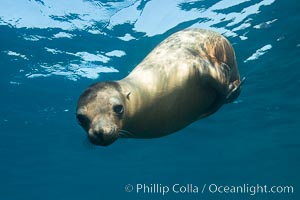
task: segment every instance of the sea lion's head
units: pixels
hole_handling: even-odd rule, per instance
[[[83,92],[79,99],[76,112],[76,116],[79,123],[87,133],[89,139],[92,143],[96,145],[107,146],[111,144],[119,138],[120,132],[122,129],[123,121],[125,110],[125,97],[122,92],[119,83],[115,82],[103,82],[92,85]]]

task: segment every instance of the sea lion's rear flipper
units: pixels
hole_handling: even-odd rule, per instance
[[[218,65],[214,68],[210,69],[210,75],[205,79],[209,81],[207,82],[210,86],[215,89],[217,95],[216,96],[215,101],[211,104],[207,110],[208,111],[197,118],[200,119],[210,115],[214,113],[224,104],[233,102],[239,95],[241,91],[241,86],[245,80],[245,76],[242,80],[238,79],[232,82],[230,82],[231,69],[227,64],[223,63],[219,65]]]
[[[234,101],[239,95],[241,91],[241,87],[244,82],[246,79],[246,77],[243,77],[241,81],[237,80],[229,84],[229,89],[225,99],[225,103],[229,103]]]
[[[218,97],[217,101],[218,101],[222,104],[226,103],[230,103],[234,101],[239,95],[241,91],[241,86],[244,82],[246,78],[244,76],[242,80],[241,81],[239,77],[232,77],[232,68],[226,64],[225,63],[221,63],[221,64],[215,66],[212,77],[213,81],[212,82],[212,87],[215,88],[218,93]],[[231,80],[234,78],[236,80]]]

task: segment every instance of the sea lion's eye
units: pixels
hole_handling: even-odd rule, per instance
[[[86,126],[90,123],[90,121],[88,117],[84,115],[80,114],[79,114],[77,115],[76,116],[76,117],[80,125],[85,127]]]
[[[124,109],[123,105],[117,105],[113,106],[113,111],[118,114],[123,114],[124,110]]]

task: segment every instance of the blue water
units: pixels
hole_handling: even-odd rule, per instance
[[[221,0],[200,1],[192,0],[133,0],[123,1],[77,0],[71,1],[63,0],[0,0],[0,65],[1,69],[0,90],[0,199],[6,200],[23,199],[59,200],[64,199],[204,199],[300,199],[300,93],[300,4],[298,0]],[[226,36],[234,46],[241,75],[247,77],[242,93],[236,102],[225,106],[212,116],[196,122],[175,134],[162,138],[147,140],[123,139],[106,148],[93,146],[89,143],[83,130],[76,122],[74,114],[77,100],[82,91],[89,85],[98,81],[122,79],[160,42],[172,33],[189,27],[198,27],[212,29]],[[205,184],[236,186],[241,185],[293,186],[294,190],[293,194],[219,194],[201,190]],[[179,194],[169,192],[164,196],[160,193],[135,192],[137,184],[159,184],[170,187],[177,183],[182,185],[191,184],[199,187],[199,192]],[[132,184],[134,191],[126,192],[124,188],[128,184]]]

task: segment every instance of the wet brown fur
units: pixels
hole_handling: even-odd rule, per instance
[[[98,101],[91,109],[97,110],[97,106],[103,106],[103,101],[96,97],[100,90],[104,95],[112,95],[108,92],[103,92],[107,86],[116,91],[115,97],[119,93],[122,97],[120,100],[124,106],[125,110],[124,115],[120,121],[118,130],[122,129],[132,133],[130,137],[139,138],[150,138],[159,137],[170,134],[182,128],[199,119],[207,116],[217,111],[223,104],[231,102],[240,94],[240,78],[233,48],[226,38],[215,32],[201,29],[188,29],[176,33],[170,36],[155,48],[129,75],[120,81],[96,84],[87,89],[81,96],[78,105],[78,110],[94,101]],[[82,113],[92,118],[96,117],[97,113],[91,110],[86,110]],[[228,94],[234,86],[236,89],[233,94],[228,98]],[[116,117],[110,121],[115,124]],[[102,118],[98,116],[99,120]]]

